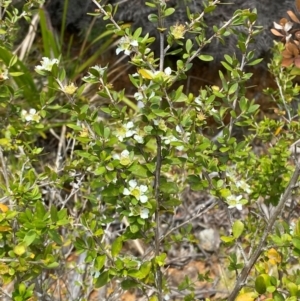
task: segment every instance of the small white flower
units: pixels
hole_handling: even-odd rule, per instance
[[[134,126],[133,122],[129,122],[126,124],[124,124],[116,130],[116,135],[121,143],[125,137],[127,138],[133,136],[136,132],[135,130],[131,130]]]
[[[38,114],[34,108],[30,109],[28,113],[26,110],[22,110],[21,113],[21,115],[22,119],[29,122],[30,121],[34,121],[38,123],[39,122],[41,118],[39,114]]]
[[[173,142],[178,142],[181,140],[178,140],[175,136],[171,135],[170,136],[164,137],[162,137],[162,139],[165,145],[170,145],[172,141]],[[183,151],[184,147],[183,145],[177,145],[175,148],[179,151]]]
[[[183,132],[183,130],[181,126],[177,125],[176,126],[176,131],[180,134],[184,133]]]
[[[137,47],[138,45],[138,44],[137,40],[132,40],[130,43],[131,46]]]
[[[134,98],[138,101],[145,99],[144,98],[143,94],[141,92],[138,92],[134,93]]]
[[[53,66],[54,65],[59,63],[59,60],[57,59],[50,59],[46,57],[43,57],[41,63],[42,64],[37,66],[34,68],[38,71],[51,71]]]
[[[145,105],[142,101],[138,101],[137,104],[138,109],[141,109],[145,107]]]
[[[116,52],[117,56],[120,52],[124,51],[124,55],[125,54],[129,56],[131,54],[132,50],[133,47],[137,47],[138,46],[138,42],[135,40],[131,39],[127,36],[124,36],[126,37],[122,37],[119,41],[119,44],[116,50]]]
[[[148,197],[144,194],[148,189],[148,187],[144,185],[142,185],[138,186],[136,180],[130,180],[129,183],[129,188],[124,188],[123,193],[125,195],[131,195],[135,197],[136,199],[142,203],[146,203],[148,201]]]
[[[133,135],[134,140],[136,140],[139,144],[143,144],[144,142],[144,138],[143,138],[145,134],[145,132],[141,130],[138,130],[134,136]]]
[[[231,169],[230,169],[226,171],[226,178],[227,176],[230,180],[231,181],[235,183],[237,181],[236,177],[234,173]]]
[[[194,101],[195,103],[202,107],[204,106],[204,104],[201,100],[199,96],[195,98]]]
[[[107,69],[107,67],[102,67],[98,65],[95,65],[89,69],[88,75],[87,75],[82,78],[83,80],[83,81],[91,83],[97,83],[99,81],[99,77],[102,78],[104,76]],[[89,72],[92,71],[94,72]]]
[[[107,67],[102,67],[98,65],[94,65],[96,66],[91,67],[91,69],[95,69],[99,74],[100,75],[102,76],[105,72],[107,69]]]
[[[226,198],[226,199],[229,206],[227,207],[230,209],[235,208],[239,210],[242,210],[242,206],[246,203],[246,200],[242,200],[242,195],[237,196],[233,195],[231,195]]]
[[[140,217],[143,219],[147,219],[149,216],[149,209],[145,208],[141,208],[140,211]]]
[[[125,151],[122,151],[120,158],[120,164],[125,166],[130,164],[131,163],[130,154],[128,150],[123,150]]]
[[[125,151],[124,149],[121,153],[121,158],[124,157],[122,158],[129,157],[129,151],[125,149]]]
[[[135,134],[133,138],[140,144],[143,144],[144,142],[144,138],[141,136],[136,134],[136,136]]]
[[[239,188],[240,188],[245,192],[249,194],[252,192],[249,185],[244,181],[242,180],[240,180],[236,182],[236,186]]]
[[[170,136],[164,137],[162,137],[163,142],[164,140],[165,145],[169,145],[170,143],[174,141],[178,141],[178,140],[175,136],[171,135]]]
[[[173,70],[169,67],[167,67],[167,69],[166,67],[164,71],[166,75],[171,75],[172,71]]]
[[[70,83],[72,84],[66,85],[64,86],[62,90],[62,92],[66,93],[64,94],[73,95],[75,93],[78,88],[78,87],[75,86],[74,83]]]

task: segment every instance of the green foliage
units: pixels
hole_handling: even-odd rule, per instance
[[[185,201],[183,195],[187,188],[211,196],[211,207],[218,211],[226,208],[230,229],[223,229],[222,250],[227,257],[223,268],[229,276],[234,271],[235,282],[226,300],[253,300],[258,296],[270,295],[270,300],[295,300],[300,298],[300,271],[293,268],[293,260],[298,261],[300,254],[300,220],[291,222],[286,204],[292,199],[299,201],[296,195],[299,170],[296,146],[299,140],[298,109],[293,106],[300,89],[294,82],[293,68],[280,68],[281,44],[275,46],[274,57],[269,66],[278,87],[264,91],[272,98],[272,104],[279,112],[275,120],[267,116],[259,118],[259,105],[247,97],[247,85],[252,76],[245,68],[261,62],[248,47],[260,30],[255,27],[256,11],[239,10],[220,28],[215,28],[213,37],[205,37],[204,16],[216,9],[218,1],[209,1],[203,14],[189,14],[190,22],[184,26],[174,25],[167,34],[161,34],[162,43],[165,47],[157,59],[151,49],[154,38],[142,34],[142,29],[121,28],[113,19],[114,11],[111,5],[99,6],[99,11],[110,23],[100,39],[111,33],[121,37],[116,52],[128,55],[135,70],[129,76],[130,82],[135,89],[134,100],[128,101],[124,91],[116,91],[110,83],[109,66],[95,65],[86,70],[94,62],[96,55],[84,61],[84,49],[80,55],[82,62],[73,64],[68,52],[64,53],[62,46],[63,35],[59,41],[48,28],[44,13],[40,11],[43,56],[33,68],[26,59],[20,61],[10,48],[15,33],[7,28],[10,21],[15,27],[22,16],[14,9],[6,16],[0,48],[1,69],[0,98],[2,125],[0,129],[0,236],[2,243],[0,249],[0,273],[3,284],[14,282],[12,300],[24,300],[53,293],[50,278],[56,278],[58,286],[68,274],[76,273],[79,277],[72,284],[85,300],[92,289],[110,285],[122,290],[137,289],[151,300],[161,300],[172,293],[166,274],[168,263],[168,251],[172,245],[187,242],[191,245],[197,245],[196,232],[191,222],[206,213],[205,206],[187,220],[175,225],[177,211]],[[222,40],[228,34],[236,34],[238,39],[238,55],[225,55],[219,75],[220,85],[200,87],[198,92],[186,92],[182,83],[195,60],[212,61],[212,56],[202,54],[202,49],[214,39]],[[148,18],[164,33],[162,20],[175,12],[163,1],[153,0],[146,4],[158,10]],[[177,286],[184,300],[202,299],[197,294],[195,282],[186,274]],[[94,94],[109,103],[93,102],[85,93],[86,87],[96,87]],[[173,68],[166,65],[166,55],[170,55],[176,63]],[[52,136],[57,143],[56,154],[48,145]],[[198,273],[198,280],[211,281],[207,274]],[[134,243],[138,254],[128,252],[127,246]],[[68,261],[69,254],[75,254],[79,259]],[[265,146],[259,153],[255,146],[259,143]],[[67,300],[71,298],[66,291],[61,293]],[[210,119],[214,122],[216,131],[211,129]],[[84,71],[81,81],[74,81]],[[104,45],[100,53],[108,49]],[[235,131],[245,133],[236,136]]]

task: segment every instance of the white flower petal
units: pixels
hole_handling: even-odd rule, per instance
[[[143,219],[147,219],[149,216],[149,210],[146,208],[142,208],[140,211],[140,217]]]
[[[124,188],[123,193],[123,195],[130,195],[130,191],[126,188]]]
[[[236,206],[235,207],[239,210],[241,211],[242,209],[242,204],[236,204]]]
[[[142,192],[146,192],[148,189],[149,188],[145,185],[140,185],[140,191]]]
[[[167,67],[167,69],[166,67],[164,71],[166,75],[171,75],[172,69],[170,67]]]
[[[134,135],[134,138],[138,143],[143,144],[144,142],[144,141],[143,137],[142,137],[138,135]]]
[[[123,150],[121,153],[122,158],[123,157],[125,157],[129,156],[129,151],[127,150]]]
[[[135,188],[137,185],[137,181],[133,179],[129,181],[129,185],[131,188]]]
[[[138,42],[135,40],[133,40],[129,43],[133,46],[138,46]]]
[[[148,197],[145,195],[141,195],[140,198],[141,203],[146,203],[148,201]]]
[[[131,121],[126,124],[126,128],[129,129],[133,127],[134,127],[134,125],[132,121]]]
[[[126,132],[126,136],[127,138],[133,136],[136,132],[133,130],[129,130]]]

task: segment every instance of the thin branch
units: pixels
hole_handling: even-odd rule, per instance
[[[8,192],[10,192],[9,179],[8,180],[7,168],[3,154],[3,151],[1,147],[0,148],[0,160],[2,168],[2,173],[5,183],[6,188]]]
[[[161,143],[161,138],[158,134],[156,138],[157,148],[157,155],[156,162],[155,177],[154,182],[155,198],[156,202],[155,217],[155,256],[159,256],[160,252],[160,230],[159,232],[160,226],[160,178],[162,162],[161,152],[162,148]],[[156,268],[156,285],[158,292],[158,299],[159,301],[163,301],[162,282],[162,273],[161,269],[158,265]]]
[[[159,34],[160,52],[160,58],[159,62],[160,62],[159,66],[159,70],[162,71],[163,71],[164,65],[164,60],[165,56],[164,49],[164,16],[162,16],[162,8],[161,10],[162,1],[161,1],[157,4],[158,18],[158,26]]]
[[[171,234],[175,231],[181,228],[185,225],[190,223],[194,220],[198,218],[211,209],[215,206],[217,202],[215,201],[213,201],[210,205],[203,210],[200,209],[194,216],[183,222],[178,225],[179,226],[174,227],[171,229],[164,235],[160,238],[160,242],[162,241]]]
[[[264,231],[256,250],[255,250],[248,263],[243,269],[240,274],[237,280],[234,288],[227,300],[230,301],[234,301],[236,298],[239,292],[245,283],[250,272],[261,254],[264,247],[266,243],[267,238],[273,227],[275,222],[282,212],[287,201],[290,197],[293,189],[299,177],[300,173],[300,167],[296,164],[295,170],[291,179],[277,206],[274,211],[270,218],[267,226]]]

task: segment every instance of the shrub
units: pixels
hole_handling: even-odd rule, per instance
[[[299,88],[294,82],[297,67],[282,67],[282,55],[289,47],[279,43],[274,45],[274,56],[269,66],[277,85],[276,89],[265,89],[265,94],[271,96],[276,119],[268,116],[258,119],[259,105],[247,97],[247,84],[252,75],[246,68],[262,62],[249,47],[261,30],[255,26],[256,10],[239,10],[209,37],[204,36],[204,16],[217,8],[218,0],[210,1],[203,12],[188,14],[189,22],[185,26],[178,24],[168,31],[163,29],[163,20],[175,12],[165,1],[153,0],[145,3],[158,11],[149,17],[159,30],[161,48],[157,59],[150,48],[153,38],[142,34],[142,29],[121,28],[114,20],[112,6],[97,4],[100,14],[111,23],[107,29],[120,37],[116,52],[126,54],[136,71],[128,76],[136,91],[134,95],[137,106],[127,107],[125,91],[115,91],[108,79],[109,66],[96,65],[90,68],[80,81],[74,82],[78,69],[67,66],[59,42],[52,44],[54,56],[49,52],[33,70],[26,60],[22,61],[11,51],[11,31],[4,29],[0,55],[2,73],[0,91],[2,124],[0,142],[1,181],[0,224],[0,273],[3,284],[13,284],[11,291],[3,287],[3,298],[15,300],[88,300],[96,287],[98,300],[120,300],[123,293],[132,290],[146,300],[254,300],[261,297],[270,300],[297,300],[299,296],[299,272],[297,266],[300,249],[300,224],[296,213],[299,170],[298,153],[299,129],[297,99]],[[235,26],[245,28],[237,35],[239,55],[225,55],[222,64],[227,72],[219,71],[221,85],[199,87],[199,93],[186,92],[179,82],[185,79],[195,60],[210,61],[214,58],[202,53],[203,48],[213,40],[229,34],[236,34]],[[176,250],[175,262],[183,267],[178,250],[184,245],[196,251],[187,254],[188,261],[197,258],[175,282],[176,271],[172,270],[171,253]],[[84,94],[89,86],[97,86],[96,94],[109,102],[108,106],[93,101]],[[197,233],[205,218],[220,228],[222,244],[219,250],[218,232],[210,228]],[[43,45],[55,39],[48,29],[41,13]],[[22,13],[13,9],[14,18],[7,10],[6,21],[16,25]],[[166,55],[174,55],[174,69],[166,65]],[[216,130],[208,137],[209,119],[214,121]],[[211,261],[211,271],[198,266],[205,261]],[[218,255],[217,263],[213,263],[213,251]],[[215,273],[215,266],[219,267],[219,279]]]

